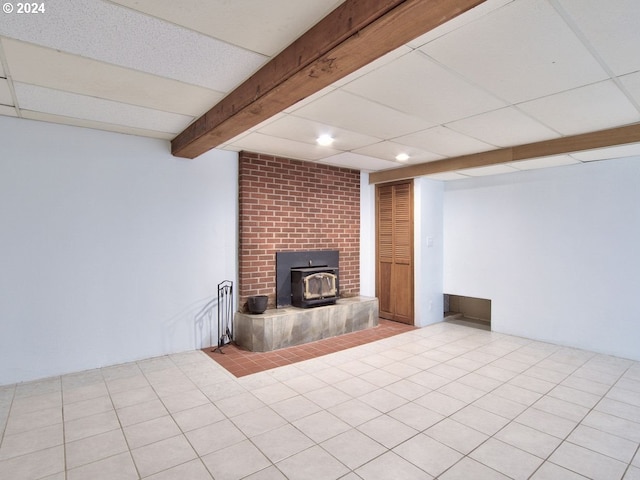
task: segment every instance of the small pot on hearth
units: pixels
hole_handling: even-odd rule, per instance
[[[268,295],[257,295],[248,297],[247,304],[248,309],[250,313],[255,314],[262,314],[267,309],[268,301]]]

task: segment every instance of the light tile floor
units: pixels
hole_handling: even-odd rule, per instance
[[[93,480],[145,479],[162,480],[279,480],[474,479],[603,479],[640,480],[640,362],[632,361],[446,323],[441,323],[303,362],[237,378],[199,351],[169,356],[28,383],[0,387],[0,479]]]

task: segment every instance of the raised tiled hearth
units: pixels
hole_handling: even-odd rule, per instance
[[[417,327],[379,318],[375,327],[362,330],[295,346],[267,352],[253,352],[240,348],[234,344],[225,345],[222,349],[209,348],[203,349],[210,357],[235,376],[240,377],[307,360],[359,346],[406,332],[414,329]]]
[[[250,351],[259,352],[265,352],[303,344],[369,328],[375,327],[378,323],[378,302],[377,298],[359,296],[339,299],[336,304],[306,309],[291,307],[267,310],[262,314],[255,314],[236,313],[234,327],[234,339],[240,347]]]

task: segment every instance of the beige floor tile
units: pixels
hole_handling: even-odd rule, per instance
[[[561,439],[522,424],[516,422],[512,422],[506,426],[494,436],[503,442],[544,459],[548,457],[557,447],[562,441]]]
[[[601,398],[601,396],[566,386],[562,384],[556,387],[548,393],[548,396],[556,398],[585,407],[590,409],[594,407]]]
[[[22,415],[29,414],[51,409],[53,408],[60,409],[62,405],[62,395],[60,390],[52,393],[36,394],[17,398],[19,397],[14,398],[11,408],[11,415]]]
[[[140,423],[167,415],[168,413],[162,402],[158,399],[154,399],[152,400],[122,408],[116,410],[117,415],[123,427]]]
[[[260,400],[267,405],[270,405],[292,397],[297,395],[296,391],[284,384],[280,383],[277,383],[253,390],[252,393]]]
[[[614,435],[616,435],[629,440],[640,443],[640,424],[626,420],[617,416],[593,410],[589,413],[582,422],[582,424],[605,432]]]
[[[69,470],[67,474],[67,480],[135,480],[139,478],[138,474],[129,452],[127,452],[76,468]]]
[[[611,388],[610,385],[607,385],[572,374],[563,381],[561,385],[562,385],[596,395],[601,396],[605,394]]]
[[[270,466],[271,462],[249,441],[244,441],[205,456],[202,459],[215,480],[236,480],[240,479],[264,469]]]
[[[418,431],[399,421],[387,415],[382,415],[357,427],[358,430],[367,435],[379,443],[388,448],[393,448],[399,444],[418,434]]]
[[[501,397],[492,393],[488,393],[488,394],[475,401],[472,405],[510,420],[512,420],[528,408],[526,406],[508,399]]]
[[[136,390],[150,386],[149,382],[145,376],[138,372],[138,373],[125,377],[106,380],[106,384],[109,391],[112,395],[122,392],[133,390]]]
[[[62,411],[60,407],[55,407],[30,413],[18,414],[11,412],[11,415],[8,417],[5,429],[5,435],[10,435],[24,432],[35,429],[62,423]]]
[[[396,382],[402,379],[402,377],[392,373],[379,369],[375,370],[372,370],[359,376],[360,378],[381,388]]]
[[[12,435],[5,435],[0,446],[0,461],[5,460],[22,455],[31,453],[64,444],[63,443],[63,432],[62,423],[50,426],[44,427]]]
[[[522,404],[526,406],[530,406],[543,396],[541,394],[507,383],[505,383],[491,392],[496,395]]]
[[[410,381],[416,383],[432,390],[436,390],[446,385],[452,381],[447,378],[437,375],[429,371],[423,371],[407,378]]]
[[[487,393],[485,391],[466,385],[457,381],[455,381],[444,386],[438,389],[438,392],[459,400],[467,404],[479,399]]]
[[[500,416],[479,408],[472,405],[470,405],[455,413],[449,418],[488,435],[493,435],[506,425],[509,421],[505,418]]]
[[[244,480],[287,480],[283,473],[274,466],[270,466],[251,475],[247,476]],[[342,480],[348,480],[345,476]],[[354,480],[359,480],[358,478]]]
[[[532,406],[535,408],[575,422],[580,422],[590,410],[588,408],[577,405],[574,403],[569,402],[546,395],[545,395]]]
[[[475,372],[472,372],[458,379],[458,382],[484,392],[490,392],[502,384],[502,382],[498,380],[490,378]]]
[[[407,403],[406,399],[381,388],[365,394],[359,397],[358,399],[376,409],[384,413],[387,413]]]
[[[326,409],[349,400],[353,397],[332,386],[328,385],[319,389],[304,393],[304,396],[318,405],[322,408]]]
[[[324,450],[318,446],[314,446],[282,461],[276,465],[284,474],[287,478],[299,480],[334,480],[343,476],[349,472],[346,466],[341,463]]]
[[[187,432],[185,435],[200,457],[205,455],[246,440],[246,437],[230,420],[226,419],[219,422]]]
[[[148,445],[135,449],[131,451],[136,466],[142,477],[148,476],[192,460],[197,457],[196,453],[183,435],[170,438]]]
[[[508,480],[510,478],[484,465],[468,457],[465,457],[439,477],[440,480]]]
[[[471,453],[470,456],[477,461],[516,480],[525,480],[529,478],[538,467],[542,464],[543,460],[512,446],[492,438],[488,440]]]
[[[425,471],[434,477],[438,476],[460,460],[463,456],[461,453],[443,444],[424,434],[419,434],[394,448],[393,452]]]
[[[282,382],[300,394],[302,394],[325,387],[328,385],[327,383],[318,378],[313,375],[309,374],[305,374],[305,375],[290,379]]]
[[[173,414],[174,413],[189,409],[209,403],[211,402],[200,390],[190,390],[179,393],[175,393],[169,396],[163,397],[161,399],[168,411]]]
[[[526,371],[525,374],[522,374],[515,377],[508,382],[511,385],[517,386],[543,395],[547,393],[554,388],[558,384],[549,381],[536,378],[526,375]]]
[[[227,417],[231,418],[238,415],[264,407],[265,404],[249,392],[246,392],[235,395],[213,402]]]
[[[594,480],[608,480],[621,478],[625,471],[627,465],[611,458],[565,441],[550,457],[549,461]]]
[[[575,428],[577,422],[562,418],[552,414],[533,408],[529,408],[515,419],[516,422],[530,427],[556,437],[563,439]]]
[[[414,480],[429,480],[434,478],[392,451],[386,453],[357,469],[355,473],[364,480],[387,480],[391,479]]]
[[[145,480],[213,480],[213,478],[199,458],[168,469],[145,478]]]
[[[301,395],[297,395],[295,396],[271,405],[271,408],[282,417],[291,422],[317,412],[321,410],[321,407],[305,397]]]
[[[351,428],[349,425],[330,413],[324,410],[295,421],[292,424],[315,442],[319,443],[346,431]]]
[[[110,411],[114,409],[113,405],[109,396],[101,396],[99,397],[77,401],[73,403],[65,404],[63,411],[65,421],[68,421],[80,418]]]
[[[431,389],[415,383],[406,379],[404,379],[386,386],[384,389],[397,395],[407,400],[412,401],[425,395],[431,392]]]
[[[15,398],[16,400],[34,396],[42,398],[47,394],[55,393],[59,395],[62,389],[61,377],[53,377],[51,378],[21,383],[16,386],[15,391]]]
[[[467,455],[490,437],[478,431],[456,421],[446,418],[440,422],[425,431],[424,433],[437,441],[454,449],[463,454]]]
[[[604,398],[596,405],[595,410],[617,416],[638,424],[640,423],[640,407],[627,403],[608,398]]]
[[[451,415],[467,405],[466,403],[439,392],[432,392],[415,400],[416,403],[445,416]]]
[[[626,463],[631,462],[638,447],[638,443],[582,425],[580,425],[568,436],[567,441],[578,445]]]
[[[358,397],[362,395],[366,394],[378,389],[379,387],[358,377],[350,378],[351,379],[344,380],[333,385],[336,388],[348,395],[352,397]]]
[[[351,429],[322,443],[321,446],[350,469],[355,469],[386,452],[387,448],[360,432],[356,430]]]
[[[124,434],[131,449],[133,449],[179,435],[181,431],[171,416],[168,415],[133,425],[124,428]]]
[[[372,407],[357,399],[353,399],[335,406],[327,410],[338,418],[351,426],[355,427],[382,415],[380,411]]]
[[[65,447],[66,457],[66,465],[68,469],[74,468],[113,456],[121,453],[128,452],[129,447],[121,430],[115,430],[105,433],[66,443]]]
[[[86,401],[100,397],[104,397],[109,395],[109,392],[104,381],[74,388],[63,388],[63,403],[65,404],[65,408],[72,404],[77,402]]]
[[[640,480],[640,468],[630,466],[625,475],[622,480]]]
[[[268,407],[265,407],[236,416],[232,420],[235,425],[248,437],[252,437],[261,434],[279,427],[287,423],[285,419],[278,415],[275,411]]]
[[[0,462],[0,478],[13,480],[24,479],[39,479],[43,477],[56,474],[64,471],[64,450],[63,446],[57,446],[55,447],[38,451],[6,460]]]
[[[388,415],[393,418],[402,422],[418,431],[423,431],[440,421],[445,417],[416,403],[411,402],[403,405],[389,412]]]
[[[191,409],[181,411],[172,415],[174,419],[184,433],[225,419],[224,415],[216,406],[211,403],[208,403]]]
[[[116,429],[121,428],[115,411],[106,412],[65,422],[64,427],[65,441],[70,442]]]
[[[270,461],[274,463],[278,462],[316,444],[301,432],[291,425],[288,424],[256,436],[250,439]]]
[[[530,480],[588,480],[588,478],[549,462],[545,462],[532,476]]]
[[[116,409],[120,409],[134,405],[154,400],[158,398],[155,392],[151,386],[144,386],[144,387],[126,390],[111,394],[112,401]]]

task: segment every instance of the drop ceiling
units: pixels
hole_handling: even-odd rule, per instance
[[[628,0],[490,0],[401,47],[218,147],[235,151],[246,150],[347,167],[372,172],[601,130],[640,122],[640,1]],[[43,14],[0,14],[0,114],[170,140],[342,2],[334,0],[46,0]],[[431,175],[446,180],[640,155],[640,143]],[[315,144],[320,133],[333,135],[335,142],[326,148]],[[399,152],[410,156],[404,163],[394,159]]]

